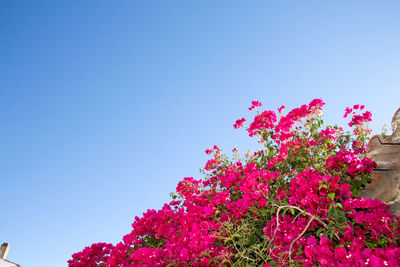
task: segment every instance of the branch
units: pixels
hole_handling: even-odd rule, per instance
[[[289,260],[291,260],[292,248],[293,244],[299,240],[305,233],[308,229],[308,228],[313,220],[315,219],[311,218],[307,224],[305,228],[300,235],[291,242],[289,249]]]
[[[284,208],[292,208],[297,210],[311,217],[312,219],[317,221],[327,229],[329,230],[329,228],[327,224],[318,217],[301,209],[296,206],[291,205],[279,206],[275,204],[272,205],[279,208],[277,209]],[[339,242],[340,240],[339,236],[335,233],[334,235]]]

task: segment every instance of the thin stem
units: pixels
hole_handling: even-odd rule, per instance
[[[313,220],[315,219],[311,218],[307,224],[305,228],[300,235],[291,242],[289,249],[289,260],[291,260],[292,248],[293,244],[299,240],[305,233],[308,229],[308,228]]]

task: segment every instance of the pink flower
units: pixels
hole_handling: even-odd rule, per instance
[[[260,114],[255,117],[253,122],[252,122],[247,130],[248,131],[250,136],[254,136],[255,135],[260,131],[268,129],[272,129],[274,126],[274,124],[277,120],[276,114],[272,111],[266,110]]]
[[[285,106],[283,104],[282,106],[278,108],[278,112],[281,113],[284,108],[285,110]]]
[[[353,109],[352,111],[352,108],[346,107],[344,116],[342,117],[347,118],[347,117],[351,112],[352,114]]]
[[[187,262],[189,260],[189,256],[188,249],[186,248],[182,248],[179,254],[179,257],[185,262]]]
[[[254,108],[262,106],[262,103],[258,101],[252,101],[252,106],[248,109],[250,110],[254,109]]]
[[[309,109],[316,108],[320,108],[325,105],[325,102],[323,100],[319,98],[320,99],[313,99],[309,104]]]
[[[243,127],[243,123],[247,120],[245,118],[241,118],[241,119],[236,120],[235,124],[232,126],[236,129]]]
[[[209,207],[205,207],[204,210],[204,211],[207,216],[210,216],[214,214],[215,212],[215,210],[214,209]]]
[[[367,112],[363,113],[363,117],[365,121],[372,121],[372,113],[369,111],[365,111]]]

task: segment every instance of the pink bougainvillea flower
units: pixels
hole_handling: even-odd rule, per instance
[[[243,127],[243,123],[247,120],[245,118],[241,118],[241,119],[236,120],[235,124],[232,126],[236,129]]]
[[[252,101],[252,106],[248,109],[251,110],[252,110],[257,107],[261,107],[262,105],[262,103],[258,101]]]

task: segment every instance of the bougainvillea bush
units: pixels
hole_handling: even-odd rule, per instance
[[[277,112],[261,109],[262,103],[254,100],[250,109],[256,112],[254,119],[245,127],[246,120],[242,118],[236,121],[233,128],[245,128],[250,137],[257,137],[262,148],[254,153],[247,153],[242,159],[235,148],[232,156],[228,157],[216,146],[205,151],[212,157],[203,168],[203,179],[197,180],[189,176],[180,181],[170,203],[166,204],[159,210],[149,210],[140,217],[135,218],[132,232],[123,237],[122,241],[114,246],[106,243],[97,243],[73,255],[68,262],[70,267],[81,266],[237,266],[400,266],[400,236],[399,217],[392,215],[387,206],[377,199],[372,200],[359,196],[359,192],[370,180],[370,174],[376,164],[366,157],[366,145],[370,131],[367,126],[372,114],[361,105],[346,109],[344,117],[349,117],[351,132],[346,132],[339,126],[324,125],[322,118],[322,108],[325,103],[320,99],[315,99],[310,103],[285,113],[283,105]]]

